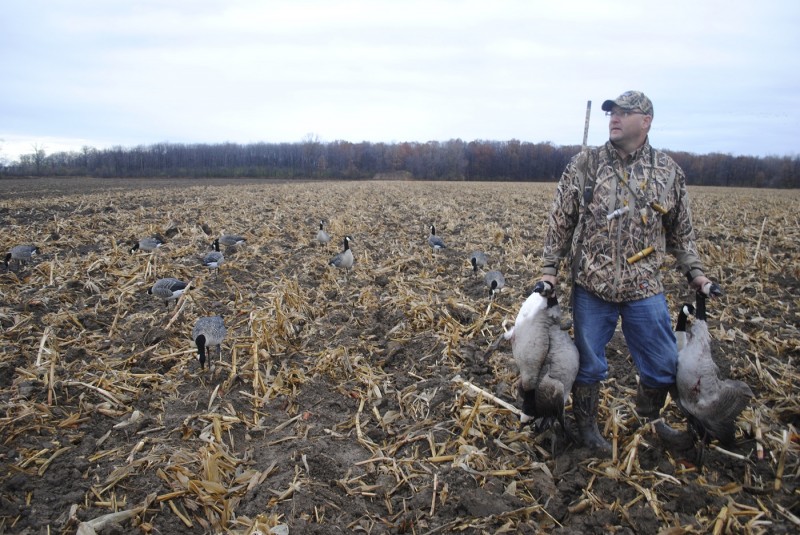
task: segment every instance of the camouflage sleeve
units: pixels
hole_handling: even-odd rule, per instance
[[[696,277],[704,274],[702,264],[695,243],[695,234],[692,222],[690,207],[684,172],[678,167],[674,185],[676,200],[673,208],[666,216],[665,222],[666,242],[666,251],[674,256],[677,262],[677,268],[681,273],[685,274],[690,281]]]
[[[578,163],[577,155],[567,166],[559,181],[555,197],[548,218],[548,224],[543,251],[542,274],[556,276],[561,262],[569,252],[572,242],[572,238],[579,218],[580,194]]]

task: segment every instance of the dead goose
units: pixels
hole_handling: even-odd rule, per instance
[[[729,379],[723,380],[719,379],[719,369],[712,359],[708,326],[706,320],[706,293],[697,292],[695,314],[685,346],[679,351],[677,377],[679,405],[686,414],[691,427],[701,440],[700,459],[705,445],[715,439],[725,446],[731,446],[735,441],[735,420],[753,397],[753,393],[748,385],[741,381]],[[705,292],[714,295],[715,289],[720,294],[718,287],[713,286]]]
[[[523,402],[520,420],[522,424],[542,419],[539,429],[546,428],[553,419],[558,420],[565,431],[571,436],[565,424],[564,415],[566,405],[579,368],[579,356],[576,346],[567,332],[561,329],[561,311],[557,298],[540,282],[534,287],[534,291],[521,306],[513,327],[505,333],[504,338],[511,341],[513,355],[520,374],[519,388]]]
[[[324,225],[322,220],[319,224],[319,229],[316,235],[316,239],[320,244],[325,245],[329,243],[331,239],[328,233],[324,229]]]
[[[214,346],[218,347],[218,355],[221,360],[221,345],[224,340],[227,333],[222,316],[209,316],[199,318],[196,322],[192,332],[192,338],[197,346],[199,361],[203,369],[206,359],[207,349]]]
[[[175,301],[177,304],[177,299],[183,294],[187,287],[187,283],[174,278],[163,278],[156,281],[150,289],[148,289],[148,294],[153,295],[164,300],[166,306],[169,306],[169,301]]]
[[[443,240],[440,236],[436,235],[436,230],[434,225],[430,225],[430,234],[428,238],[428,242],[432,249],[435,251],[446,248],[445,244]]]
[[[17,262],[18,269],[22,265],[32,260],[33,257],[38,253],[39,249],[33,245],[19,245],[12,248],[5,256],[4,263],[7,271],[8,270],[10,261],[13,260]]]
[[[641,382],[638,386],[636,406],[637,414],[645,421],[651,421],[656,433],[664,445],[673,450],[683,452],[689,451],[694,447],[695,437],[691,431],[687,432],[672,428],[659,414],[665,402],[667,390],[673,398],[677,406],[682,409],[676,384],[668,389],[657,389],[646,388]],[[694,314],[694,306],[690,304],[684,304],[679,308],[679,312],[674,333],[678,352],[682,351],[687,343],[687,336],[686,329],[688,316]]]

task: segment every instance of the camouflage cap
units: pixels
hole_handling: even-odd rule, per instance
[[[604,101],[601,107],[603,111],[610,111],[615,106],[628,110],[637,109],[643,112],[647,115],[653,116],[653,106],[651,101],[643,92],[630,90],[625,92],[614,100],[608,100]]]

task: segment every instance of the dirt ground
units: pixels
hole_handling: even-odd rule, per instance
[[[800,528],[797,377],[800,313],[798,191],[692,189],[700,252],[727,295],[708,306],[715,356],[723,375],[748,382],[756,397],[739,419],[736,449],[710,447],[699,467],[692,452],[669,452],[648,427],[638,427],[632,410],[637,374],[618,331],[608,349],[611,375],[602,390],[601,427],[615,446],[614,456],[599,459],[555,429],[536,434],[507,409],[461,380],[516,407],[516,372],[508,344],[487,352],[530,291],[538,276],[546,213],[556,185],[387,182],[297,183],[209,180],[110,180],[88,179],[0,180],[1,245],[6,249],[29,242],[42,249],[31,264],[0,268],[0,534],[153,533],[321,534],[336,533],[797,533]],[[198,316],[223,315],[228,333],[219,356],[213,351],[210,369],[200,369],[190,331]],[[467,258],[472,250],[486,251],[490,268],[504,271],[508,286],[492,302],[480,276],[473,276]],[[199,263],[214,237],[224,232],[247,236],[246,245],[224,251],[226,259],[217,276]],[[191,282],[191,289],[177,304],[168,306],[145,292],[157,278],[170,276]],[[672,310],[692,296],[680,275],[663,272]],[[327,265],[348,234],[356,264],[348,274]],[[157,233],[167,244],[154,255],[128,252],[133,240]],[[425,241],[432,222],[449,247],[433,254]],[[321,219],[334,240],[324,247],[314,240]],[[671,403],[664,417],[679,428],[686,423]]]

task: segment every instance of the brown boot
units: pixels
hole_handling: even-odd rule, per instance
[[[688,450],[694,446],[694,438],[690,432],[685,432],[674,429],[660,418],[660,412],[665,403],[667,393],[671,393],[677,404],[677,389],[675,385],[657,388],[647,388],[640,384],[637,391],[636,406],[636,411],[640,419],[645,423],[654,421],[654,429],[661,440],[668,448],[680,450]]]
[[[593,450],[599,453],[609,453],[611,450],[611,444],[603,438],[600,433],[597,424],[597,417],[599,402],[599,383],[588,385],[573,385],[572,393],[573,397],[573,411],[581,438],[584,446]]]

